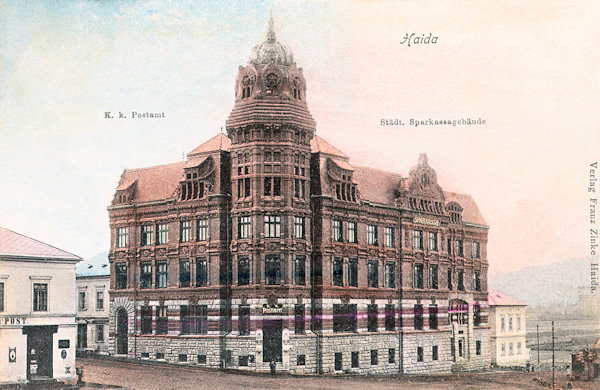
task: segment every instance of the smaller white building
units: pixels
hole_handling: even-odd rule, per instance
[[[39,380],[54,379],[61,381],[75,381],[76,303],[75,268],[81,258],[41,242],[0,227],[0,385],[7,383],[20,383]]]
[[[491,361],[492,365],[503,367],[525,367],[528,363],[530,359],[530,352],[526,345],[526,311],[527,305],[523,302],[499,290],[490,289],[488,293],[490,337]]]
[[[78,301],[77,312],[77,352],[81,354],[93,353],[104,354],[108,354],[109,306],[109,299],[110,277],[108,257],[106,253],[83,261],[77,267],[77,297]]]

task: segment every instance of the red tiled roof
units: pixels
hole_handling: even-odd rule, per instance
[[[231,144],[231,140],[224,134],[220,133],[200,145],[193,150],[189,154],[188,152],[188,157],[197,155],[199,154],[212,152],[220,150],[229,151]]]
[[[482,225],[487,225],[486,221],[481,214],[476,203],[471,195],[452,192],[444,192],[446,203],[454,201],[461,205],[463,209],[462,216],[463,221],[475,224]]]
[[[341,157],[345,159],[349,157],[319,136],[315,135],[311,140],[310,144],[311,146],[311,153],[315,153],[319,152],[325,154]]]
[[[36,258],[48,258],[64,260],[73,260],[78,261],[82,259],[80,257],[39,241],[4,228],[0,227],[0,256]]]
[[[378,203],[390,205],[394,205],[394,193],[396,189],[399,189],[399,185],[402,175],[367,167],[355,167],[353,177],[353,181],[357,183],[361,198],[367,200]],[[444,192],[444,195],[446,203],[454,201],[460,204],[463,209],[462,218],[464,222],[482,225],[487,225],[474,200],[470,195],[451,192]]]
[[[527,304],[507,294],[500,290],[494,289],[490,289],[488,293],[488,304],[491,306],[527,306]]]
[[[400,174],[389,172],[367,167],[356,167],[353,176],[353,181],[357,183],[361,198],[367,200],[383,204],[393,204],[394,200],[394,190],[399,188],[399,183],[402,178]]]
[[[134,196],[134,200],[138,202],[150,201],[171,198],[177,186],[183,175],[183,168],[187,162],[179,162],[171,164],[163,165],[153,167],[125,170],[122,174],[118,189],[122,188],[124,183],[130,183],[137,181],[136,190]]]

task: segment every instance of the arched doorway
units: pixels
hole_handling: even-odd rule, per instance
[[[122,307],[118,309],[116,316],[117,334],[116,342],[117,350],[117,354],[127,354],[128,334],[128,315],[126,310]]]

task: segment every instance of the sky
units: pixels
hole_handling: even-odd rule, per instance
[[[489,274],[500,274],[542,264],[589,256],[589,165],[600,159],[600,80],[599,65],[600,6],[590,1],[528,1],[394,2],[254,1],[226,2],[142,1],[44,1],[0,2],[0,225],[87,258],[109,249],[108,207],[123,170],[180,161],[185,154],[221,131],[234,101],[233,89],[238,67],[246,63],[253,47],[264,39],[271,8],[278,40],[290,47],[307,80],[308,107],[317,122],[317,134],[349,155],[351,162],[407,175],[421,153],[426,153],[443,189],[472,195],[490,227],[488,248]],[[485,126],[409,126],[409,119],[483,118]],[[105,112],[165,112],[162,119],[105,119]],[[400,43],[409,34],[437,37],[435,44]],[[381,119],[403,119],[405,126],[381,126]]]

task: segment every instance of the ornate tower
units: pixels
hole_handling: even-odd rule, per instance
[[[235,315],[241,318],[247,315],[262,316],[264,321],[253,322],[250,329],[236,329],[235,320],[233,330],[243,334],[248,331],[255,331],[263,337],[263,356],[257,356],[257,360],[268,362],[272,359],[285,363],[287,358],[282,351],[282,339],[294,324],[285,320],[293,313],[304,317],[304,304],[310,304],[310,281],[306,274],[309,269],[311,248],[310,235],[310,142],[315,132],[316,124],[308,110],[306,102],[306,84],[301,68],[297,67],[291,52],[286,46],[277,41],[271,19],[265,40],[255,47],[246,66],[240,67],[235,86],[235,103],[226,123],[227,133],[231,140],[232,220],[232,305]],[[297,298],[297,304],[290,304],[286,298]],[[252,304],[245,305],[248,297],[252,297]]]

